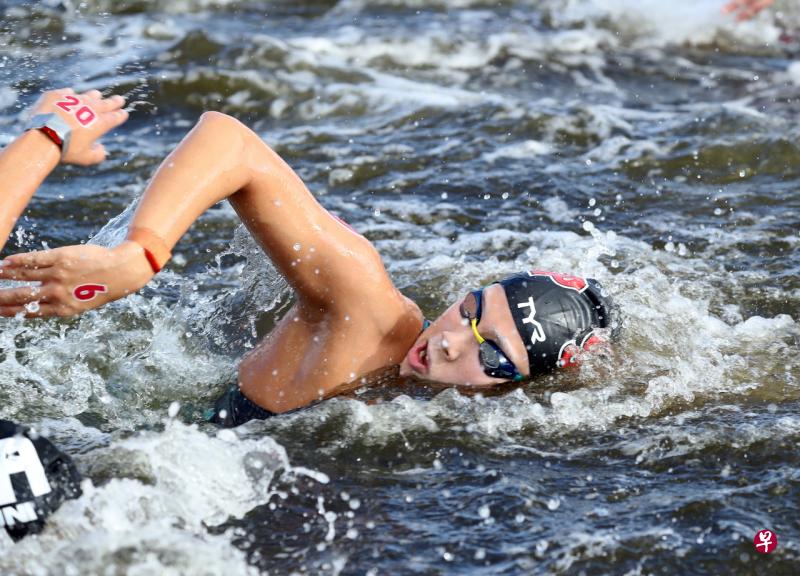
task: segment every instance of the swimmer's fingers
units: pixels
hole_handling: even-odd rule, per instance
[[[766,8],[772,5],[774,0],[733,0],[725,5],[723,9],[725,13],[731,14],[735,13],[737,20],[742,21],[750,19],[757,14]]]
[[[0,306],[0,317],[13,317],[21,313],[27,318],[63,317],[72,315],[61,306],[52,304],[40,304],[37,307],[17,305],[13,306]]]
[[[23,287],[0,290],[0,306],[4,307],[11,306],[13,307],[27,304],[32,302],[44,300],[45,291],[39,286],[26,286]]]
[[[52,276],[52,268],[30,268],[18,267],[4,266],[0,268],[0,279],[18,281],[42,281],[48,279]]]
[[[9,267],[35,269],[53,266],[58,260],[58,249],[16,254],[6,257],[4,266],[0,266],[0,270]]]
[[[97,102],[95,106],[96,110],[101,113],[112,112],[119,110],[126,104],[125,98],[119,95],[112,95]]]
[[[741,13],[739,14],[738,18],[740,21],[749,19],[753,17],[763,10],[767,8],[773,4],[773,0],[756,0],[750,2],[748,7]]]
[[[725,4],[723,8],[723,12],[729,14],[737,11],[745,6],[745,0],[733,0]]]

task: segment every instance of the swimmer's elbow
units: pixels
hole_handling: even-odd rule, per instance
[[[197,124],[197,127],[211,132],[216,136],[234,134],[243,131],[249,131],[249,129],[237,119],[227,114],[216,111],[206,111],[200,117]]]

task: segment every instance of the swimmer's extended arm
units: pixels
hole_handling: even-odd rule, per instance
[[[72,131],[68,146],[63,156],[59,146],[40,130],[29,130],[15,140],[0,152],[0,250],[1,252],[13,227],[37,189],[59,162],[88,165],[101,162],[106,157],[105,149],[95,140],[127,119],[127,112],[120,109],[126,101],[118,95],[104,100],[99,91],[93,90],[77,96],[71,88],[46,92],[32,110],[31,116],[43,114],[56,114],[71,126]],[[65,99],[69,99],[64,106],[76,111],[86,105],[97,117],[87,126],[82,125],[73,114],[55,105]],[[75,100],[79,104],[71,104]]]
[[[723,12],[731,14],[735,14],[737,20],[742,21],[750,19],[763,10],[772,5],[774,0],[733,0],[724,5]]]
[[[377,253],[368,241],[331,216],[317,201],[290,167],[254,133],[235,119],[219,113],[206,113],[173,153],[165,159],[145,191],[132,223],[131,228],[147,228],[162,239],[167,248],[171,248],[199,216],[212,205],[227,198],[276,266],[295,289],[302,309],[309,317],[320,316],[334,308],[349,309],[372,290],[394,290]],[[0,268],[0,278],[41,281],[42,285],[35,293],[29,288],[0,291],[0,315],[11,315],[22,310],[22,304],[35,300],[42,302],[38,310],[27,315],[60,316],[71,315],[121,297],[140,288],[153,273],[143,274],[143,266],[149,267],[137,245],[129,241],[112,250],[94,246],[76,246],[10,257],[8,266]],[[76,299],[76,288],[90,284],[102,287],[88,300]]]

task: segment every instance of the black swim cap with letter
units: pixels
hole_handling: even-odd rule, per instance
[[[601,340],[596,333],[596,328],[608,328],[611,324],[611,303],[597,280],[545,271],[533,270],[513,275],[499,282],[503,286],[515,324],[527,350],[531,376],[550,371],[569,362],[575,348],[586,349]]]
[[[29,534],[40,532],[44,526],[45,519],[68,499],[80,497],[81,492],[80,484],[81,478],[70,457],[57,449],[50,441],[26,428],[6,420],[0,420],[0,521],[12,539],[17,540]]]

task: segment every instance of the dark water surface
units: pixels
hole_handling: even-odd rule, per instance
[[[47,321],[0,320],[0,417],[37,424],[73,455],[92,483],[53,517],[44,535],[15,544],[0,538],[2,574],[796,574],[800,565],[800,358],[798,99],[800,93],[800,10],[790,1],[750,23],[737,25],[719,13],[720,0],[554,0],[509,2],[409,0],[288,2],[95,0],[0,3],[0,141],[5,145],[19,130],[22,113],[44,89],[68,85],[118,91],[129,99],[132,119],[106,141],[111,158],[99,168],[60,168],[39,192],[8,249],[16,251],[88,241],[111,244],[123,234],[131,206],[162,159],[206,109],[223,110],[250,124],[295,167],[318,198],[376,243],[395,282],[433,318],[465,289],[528,266],[594,275],[614,294],[623,311],[621,342],[614,362],[588,361],[578,374],[561,374],[500,396],[389,394],[380,402],[341,397],[297,414],[220,433],[194,417],[229,382],[238,359],[291,301],[291,293],[242,229],[228,204],[212,208],[177,246],[171,266],[140,294],[76,319]],[[762,527],[776,531],[780,546],[769,556],[756,553],[752,538]]]

